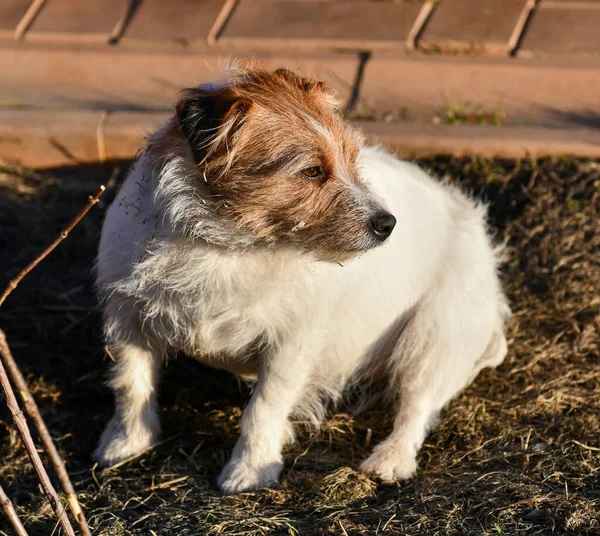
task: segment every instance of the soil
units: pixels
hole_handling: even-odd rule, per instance
[[[104,212],[130,163],[124,162],[34,172],[1,164],[0,168],[0,283],[2,287],[53,240],[102,183],[110,183],[106,194],[59,248],[23,281],[0,310],[0,323],[69,469],[94,535],[258,535],[267,534],[312,535],[600,535],[600,163],[567,158],[512,161],[441,157],[420,163],[446,181],[457,182],[490,204],[490,223],[498,241],[507,243],[507,257],[501,273],[515,314],[508,328],[509,354],[503,366],[483,372],[471,386],[450,404],[420,453],[418,476],[402,484],[382,485],[356,471],[367,453],[366,438],[372,430],[371,445],[383,438],[389,427],[389,416],[376,410],[354,418],[342,408],[333,411],[319,432],[298,424],[298,442],[285,451],[286,468],[279,487],[233,497],[221,497],[214,482],[236,439],[241,411],[248,398],[248,388],[226,373],[210,370],[183,356],[167,363],[161,394],[162,442],[155,449],[112,470],[94,468],[89,456],[112,411],[112,397],[104,382],[109,359],[103,349],[100,318],[92,287],[92,266]],[[50,534],[56,525],[5,405],[0,408],[0,483],[11,497],[31,536]],[[5,518],[0,516],[0,534],[13,534]]]

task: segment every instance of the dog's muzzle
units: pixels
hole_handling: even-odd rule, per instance
[[[396,218],[390,213],[381,211],[371,217],[370,221],[369,221],[372,232],[379,240],[384,241],[390,236],[396,224]]]

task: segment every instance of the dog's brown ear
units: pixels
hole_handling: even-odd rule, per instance
[[[180,129],[190,145],[197,163],[204,162],[207,158],[221,155],[231,143],[234,135],[241,126],[251,106],[251,102],[235,94],[232,88],[226,87],[201,87],[184,90],[180,95],[179,101],[176,105],[176,113]]]

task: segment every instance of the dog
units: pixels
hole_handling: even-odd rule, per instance
[[[173,118],[150,137],[106,215],[97,258],[97,288],[102,301],[107,348],[114,362],[110,384],[116,395],[116,411],[102,435],[93,459],[105,467],[148,449],[158,438],[157,386],[164,357],[176,350],[255,382],[252,394],[241,420],[241,435],[217,481],[221,491],[230,495],[275,484],[283,468],[282,446],[293,437],[292,415],[321,423],[327,408],[352,387],[382,382],[396,412],[392,432],[361,465],[361,470],[386,482],[407,479],[416,472],[416,455],[442,408],[475,378],[482,368],[500,365],[508,349],[503,328],[510,311],[497,274],[500,253],[487,232],[485,207],[448,185],[436,181],[414,164],[401,161],[379,147],[366,145],[362,134],[341,118],[337,99],[324,84],[283,69],[268,71],[255,67],[227,76],[223,82],[182,91]]]

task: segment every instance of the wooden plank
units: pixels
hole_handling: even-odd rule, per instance
[[[25,41],[64,42],[102,42],[107,43],[114,28],[127,9],[129,2],[122,0],[103,0],[99,2],[84,0],[48,0],[45,4],[25,35]]]
[[[535,11],[522,41],[520,48],[519,55],[537,55],[591,54],[600,52],[600,2],[594,5],[587,5],[577,4],[562,0],[562,2],[555,2],[551,5],[540,4]]]
[[[421,8],[419,3],[360,2],[354,1],[335,2],[329,1],[306,0],[294,1],[242,0],[235,9],[228,23],[222,32],[220,41],[224,44],[258,44],[278,46],[301,47],[324,46],[362,50],[388,48],[403,48],[406,40]]]
[[[0,85],[0,105],[19,107],[85,108],[110,111],[119,110],[169,110],[173,107],[178,93],[182,88],[222,80],[228,57],[235,57],[242,67],[251,59],[268,69],[284,67],[297,70],[302,74],[324,80],[345,101],[350,97],[360,58],[355,54],[331,54],[301,55],[297,54],[239,55],[223,54],[207,47],[204,51],[189,51],[143,53],[136,49],[113,46],[69,48],[47,47],[24,43],[0,48],[0,72],[10,73]]]
[[[595,128],[558,129],[520,126],[436,125],[413,122],[390,124],[371,122],[355,122],[355,126],[364,130],[370,141],[386,145],[403,158],[432,157],[440,154],[477,155],[489,157],[519,158],[567,155],[600,158],[600,132]],[[8,112],[0,110],[0,157],[27,167],[43,168],[99,161],[96,129],[99,114],[59,110],[29,110]],[[144,142],[145,136],[167,119],[168,113],[117,113],[110,116],[106,128],[107,160],[132,159]]]
[[[197,40],[206,40],[212,26],[224,4],[224,0],[144,0],[136,11],[123,36],[120,41],[144,41],[169,42],[184,45]]]
[[[443,0],[436,8],[419,41],[419,48],[432,50],[470,52],[475,53],[508,54],[510,37],[528,0],[468,0]]]

